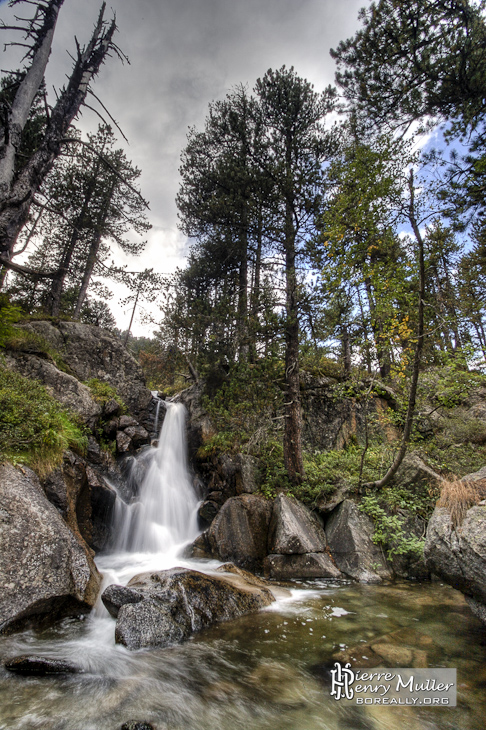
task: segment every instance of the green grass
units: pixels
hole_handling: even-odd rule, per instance
[[[86,449],[87,441],[85,429],[77,420],[75,416],[71,414],[56,401],[40,383],[9,370],[0,364],[0,459],[28,465],[42,476],[53,470],[62,460],[63,451],[70,448],[82,453]]]

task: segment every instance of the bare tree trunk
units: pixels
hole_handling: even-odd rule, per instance
[[[124,339],[123,343],[125,346],[127,345],[131,329],[133,322],[136,309],[140,293],[140,287],[137,291],[137,292],[133,307],[130,321],[129,326]]]
[[[0,257],[3,264],[10,268],[9,263],[15,242],[19,232],[28,219],[29,211],[33,198],[58,156],[68,129],[84,101],[91,81],[97,73],[110,50],[118,52],[112,41],[116,26],[114,19],[106,28],[103,19],[106,4],[103,2],[96,27],[86,48],[79,48],[72,72],[67,85],[60,93],[48,121],[42,143],[16,176],[12,163],[10,148],[5,149],[0,158]],[[45,14],[46,19],[38,34],[39,45],[34,54],[31,66],[26,76],[21,83],[13,105],[19,96],[19,105],[27,116],[30,110],[28,99],[35,96],[42,80],[54,30],[51,14],[55,12],[56,17],[62,0],[49,0]],[[40,49],[43,49],[42,62],[42,74],[40,68],[41,64]]]

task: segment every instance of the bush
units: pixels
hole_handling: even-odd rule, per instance
[[[41,475],[49,472],[61,462],[63,452],[69,448],[82,452],[86,449],[87,439],[84,428],[77,419],[58,403],[39,382],[22,376],[0,365],[0,459],[10,459],[13,463],[23,463],[33,468]]]

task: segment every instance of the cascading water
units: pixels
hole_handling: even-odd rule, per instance
[[[195,538],[198,533],[197,518],[197,508],[198,500],[193,488],[187,467],[185,429],[185,407],[180,404],[167,404],[167,412],[160,435],[158,447],[143,456],[145,473],[140,489],[138,501],[121,509],[115,519],[115,551],[123,551],[139,553],[167,553],[183,543]]]

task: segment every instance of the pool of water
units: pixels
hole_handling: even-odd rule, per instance
[[[149,722],[159,730],[357,730],[478,730],[486,725],[486,630],[473,616],[460,593],[440,583],[401,583],[378,586],[317,582],[292,583],[292,599],[281,600],[260,613],[213,626],[182,645],[163,650],[132,652],[114,644],[114,620],[99,612],[86,620],[70,619],[44,632],[31,630],[0,638],[0,730],[118,730],[123,723],[132,720]],[[333,699],[326,671],[337,652],[368,645],[378,638],[398,635],[408,647],[424,636],[428,649],[420,655],[428,666],[458,668],[458,703],[456,708],[380,707],[351,707]],[[60,677],[33,678],[16,676],[3,669],[4,659],[23,653],[35,653],[68,658],[82,667],[84,673]]]

